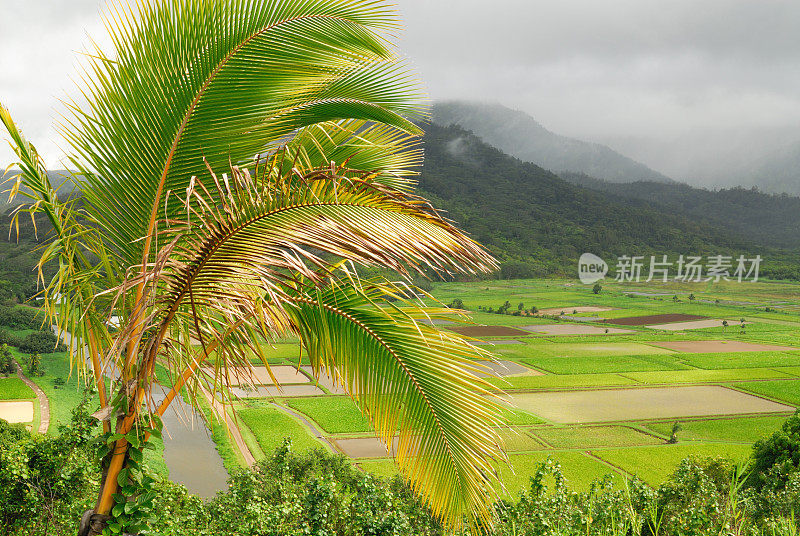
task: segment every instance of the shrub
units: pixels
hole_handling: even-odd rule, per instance
[[[601,290],[602,292],[602,285],[601,287],[600,283],[595,283],[592,289],[592,291],[595,295],[600,294]]]
[[[753,467],[750,482],[757,488],[768,486],[773,489],[784,489],[790,476],[798,472],[800,465],[800,411],[798,411],[784,423],[780,429],[767,438],[759,440],[753,447]]]
[[[27,371],[30,376],[44,376],[44,370],[42,367],[40,354],[37,353],[29,354],[27,366]]]
[[[68,534],[73,533],[84,510],[92,505],[96,497],[98,469],[93,461],[92,435],[87,409],[88,404],[86,396],[83,403],[74,410],[71,425],[60,427],[60,435],[52,436],[33,434],[22,425],[11,425],[0,419],[0,527],[5,529],[5,534]]]
[[[448,308],[457,309],[465,309],[465,307],[463,301],[459,298],[455,298],[451,303],[447,305]]]
[[[5,375],[10,375],[16,373],[16,368],[15,363],[8,348],[7,344],[3,344],[0,347],[0,374]]]
[[[40,329],[42,316],[40,315],[38,310],[30,307],[18,306],[6,306],[0,305],[0,326],[4,326],[8,328],[17,330],[24,329]]]
[[[58,340],[55,334],[49,331],[38,331],[27,335],[21,342],[19,346],[19,351],[26,353],[45,353],[62,352],[66,350],[66,346]]]

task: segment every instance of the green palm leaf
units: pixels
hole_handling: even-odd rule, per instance
[[[503,424],[501,406],[494,400],[498,393],[491,385],[475,376],[475,358],[487,355],[456,336],[441,332],[415,320],[413,316],[442,314],[440,309],[395,309],[376,306],[388,295],[397,295],[397,289],[383,285],[366,285],[362,289],[348,281],[309,291],[308,297],[297,297],[297,307],[288,310],[295,322],[316,374],[326,374],[342,384],[373,423],[379,438],[388,446],[399,435],[396,459],[402,471],[431,506],[450,526],[458,526],[465,515],[481,523],[490,523],[490,506],[497,485],[496,462],[505,459],[501,440],[493,427]]]
[[[330,121],[362,119],[397,127],[406,132],[418,132],[408,118],[421,117],[415,99],[419,92],[404,66],[396,60],[391,46],[378,33],[397,26],[393,13],[370,1],[342,0],[259,2],[244,0],[173,0],[158,2],[141,0],[134,7],[114,6],[109,26],[116,49],[112,56],[94,50],[86,72],[88,106],[71,105],[62,131],[75,150],[75,163],[87,173],[89,210],[114,241],[127,266],[140,261],[143,237],[163,192],[185,190],[190,177],[203,171],[203,157],[215,168],[248,161],[304,127]],[[174,203],[168,206],[168,215],[179,207]]]
[[[45,210],[57,230],[42,259],[58,259],[61,267],[45,290],[46,306],[64,327],[90,346],[95,374],[115,363],[123,388],[115,399],[123,410],[97,506],[100,515],[129,500],[116,492],[127,458],[129,433],[142,414],[154,410],[147,403],[156,361],[160,359],[194,392],[225,390],[226,368],[250,365],[251,352],[261,353],[260,344],[288,334],[298,335],[308,351],[316,374],[330,374],[344,385],[387,445],[399,434],[398,463],[415,488],[448,523],[458,525],[465,517],[488,524],[496,480],[492,467],[505,456],[494,427],[502,422],[494,388],[474,375],[474,359],[488,356],[453,334],[440,332],[418,320],[443,311],[407,302],[403,285],[361,282],[347,267],[351,263],[389,268],[407,276],[413,272],[447,274],[493,270],[497,266],[489,254],[413,193],[413,175],[422,158],[414,122],[425,117],[418,86],[383,34],[399,27],[393,10],[376,0],[137,0],[132,6],[120,0],[109,8],[108,25],[114,51],[93,50],[88,57],[80,98],[68,103],[61,130],[73,149],[71,160],[80,173],[86,205],[81,211],[57,198],[33,149],[1,112],[24,167],[20,182],[34,192],[30,211]],[[119,330],[111,334],[104,321],[113,314],[123,319]],[[82,343],[73,353],[84,363]],[[401,301],[402,307],[385,304],[387,298]],[[214,169],[231,169],[231,174],[215,175]],[[212,365],[211,374],[193,372]]]
[[[300,175],[296,167],[289,175],[276,176],[272,167],[263,167],[263,178],[234,168],[230,177],[208,176],[188,190],[186,224],[171,230],[176,237],[161,251],[151,271],[128,281],[121,292],[145,280],[154,300],[143,331],[130,326],[123,330],[110,352],[117,353],[132,340],[146,349],[138,368],[141,376],[149,374],[159,354],[191,367],[196,344],[217,346],[212,383],[216,392],[234,367],[250,367],[246,348],[259,353],[258,341],[275,339],[288,333],[300,335],[317,375],[323,371],[339,379],[374,423],[380,438],[388,445],[399,432],[398,463],[437,513],[455,525],[466,514],[487,523],[495,481],[492,464],[503,457],[501,442],[493,429],[502,419],[491,385],[475,376],[474,358],[486,355],[457,337],[415,321],[430,313],[424,309],[380,307],[381,300],[403,296],[396,287],[369,285],[363,288],[356,278],[339,279],[333,274],[340,258],[402,271],[425,268],[445,272],[467,269],[482,270],[494,266],[491,257],[415,197],[363,177],[363,173],[347,169],[313,171]],[[227,328],[243,317],[242,329],[232,333]],[[285,167],[276,159],[276,169]]]

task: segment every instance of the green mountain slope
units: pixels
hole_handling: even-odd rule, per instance
[[[800,249],[800,198],[787,195],[767,194],[756,189],[734,188],[711,191],[678,183],[637,182],[621,185],[578,174],[561,174],[560,176],[568,181],[581,186],[615,195],[622,199],[632,199],[647,202],[650,206],[726,228],[743,238],[765,246],[796,249]]]
[[[597,253],[612,265],[618,255],[696,255],[765,253],[738,233],[704,221],[698,221],[655,206],[643,200],[623,199],[615,195],[576,186],[548,171],[505,154],[458,126],[426,125],[426,160],[420,180],[420,189],[433,200],[435,205],[448,210],[448,216],[486,245],[506,263],[509,275],[542,275],[550,273],[574,273],[579,256],[585,252]],[[785,259],[786,254],[776,253],[772,259]],[[527,270],[527,274],[511,273]]]

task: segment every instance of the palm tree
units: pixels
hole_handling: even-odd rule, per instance
[[[85,532],[96,533],[105,526],[134,532],[149,499],[139,461],[148,437],[160,431],[160,416],[182,389],[195,405],[204,397],[228,402],[227,378],[248,373],[253,354],[265,360],[262,345],[289,335],[298,337],[316,376],[326,375],[342,385],[374,425],[377,436],[388,446],[399,434],[396,462],[413,487],[445,522],[455,526],[467,521],[489,524],[497,486],[497,463],[506,458],[496,429],[503,414],[496,389],[476,375],[475,358],[487,355],[458,337],[418,321],[448,313],[445,307],[424,307],[408,284],[413,274],[491,271],[497,268],[493,258],[413,193],[413,170],[422,162],[416,121],[426,117],[417,84],[385,35],[399,28],[395,13],[380,0],[142,0],[111,5],[106,18],[114,50],[92,49],[87,56],[78,98],[69,101],[60,129],[71,150],[69,158],[83,198],[58,199],[39,154],[0,105],[0,117],[8,130],[22,170],[12,185],[12,194],[29,196],[31,203],[16,214],[44,212],[54,228],[38,268],[55,259],[59,267],[42,292],[46,312],[71,339],[70,353],[79,369],[89,363],[99,393],[106,444],[103,479],[96,508],[84,517]],[[358,265],[386,267],[405,277],[400,281],[358,278]],[[169,390],[160,406],[153,402],[154,376],[162,365],[168,370]]]

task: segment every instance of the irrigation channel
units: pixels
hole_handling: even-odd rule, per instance
[[[228,474],[203,419],[178,395],[162,417],[163,425],[164,460],[169,472],[170,480],[184,485],[190,493],[206,498],[214,497],[217,491],[226,489]],[[159,404],[163,399],[165,390],[156,387],[153,391],[154,403]],[[69,346],[72,334],[62,333],[62,340]],[[54,332],[58,328],[53,326]]]
[[[204,421],[181,397],[177,396],[163,416],[163,425],[164,459],[169,471],[170,480],[186,486],[189,492],[205,498],[215,497],[216,492],[227,488],[228,474]],[[162,394],[155,402],[160,403],[163,398]]]

